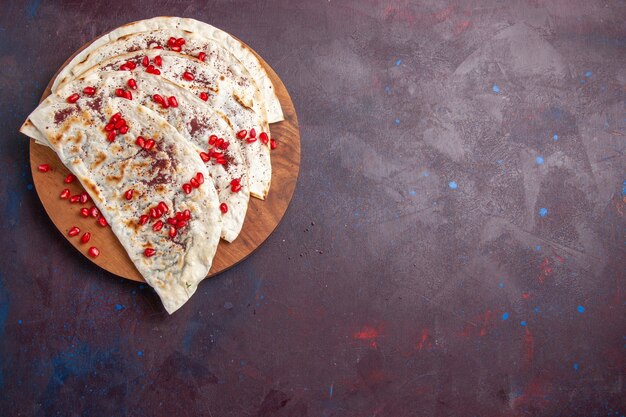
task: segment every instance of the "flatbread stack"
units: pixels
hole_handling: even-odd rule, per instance
[[[283,120],[283,113],[271,81],[255,55],[238,40],[211,25],[191,19],[174,17],[158,17],[125,25],[97,39],[68,63],[54,80],[51,94],[30,115],[20,130],[41,145],[50,147],[82,185],[97,208],[102,225],[108,224],[147,283],[155,289],[170,314],[182,306],[194,293],[199,283],[208,275],[220,238],[232,243],[242,229],[250,197],[266,199],[271,181],[270,150],[274,144],[268,124]],[[92,246],[88,255],[98,256],[99,250]]]

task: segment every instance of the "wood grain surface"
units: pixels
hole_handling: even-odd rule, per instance
[[[259,59],[272,81],[281,104],[285,120],[271,125],[271,137],[277,139],[278,147],[271,153],[272,173],[272,184],[265,202],[251,197],[243,228],[239,236],[232,244],[221,240],[208,277],[213,276],[239,263],[256,250],[269,236],[277,226],[287,209],[292,197],[298,177],[300,162],[300,136],[296,112],[290,97],[283,83],[271,67],[254,51],[248,47]],[[100,226],[94,218],[84,218],[80,213],[80,208],[93,206],[92,202],[85,204],[72,204],[58,196],[64,188],[69,188],[73,196],[85,191],[78,181],[68,185],[62,182],[69,172],[51,148],[37,144],[32,138],[30,144],[30,156],[32,176],[37,193],[48,215],[62,235],[83,255],[93,262],[109,272],[131,280],[143,282],[144,280],[110,228]],[[92,245],[100,249],[100,255],[94,259],[88,255],[88,250]],[[66,233],[74,226],[79,227],[81,232],[78,236],[70,237]],[[84,244],[80,242],[80,236],[85,232],[91,232],[91,240]],[[56,74],[50,81],[43,94],[41,101],[51,94],[51,86]],[[50,164],[51,170],[46,173],[38,172],[39,164]],[[67,60],[57,73],[77,54],[91,43],[88,43]]]

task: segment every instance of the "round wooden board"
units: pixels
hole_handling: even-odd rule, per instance
[[[272,81],[281,104],[285,120],[271,125],[271,137],[276,138],[279,146],[271,153],[272,175],[272,184],[265,202],[252,197],[241,233],[232,244],[221,240],[208,277],[213,276],[235,265],[250,255],[269,237],[284,215],[291,200],[298,177],[300,162],[300,136],[296,112],[290,97],[283,83],[271,67],[254,51],[245,44],[259,59]],[[80,204],[72,204],[58,197],[63,188],[69,188],[72,195],[85,191],[77,180],[68,185],[62,181],[69,172],[52,149],[38,144],[31,138],[30,145],[31,169],[34,185],[48,215],[62,235],[85,257],[109,272],[134,281],[144,282],[144,280],[109,227],[101,227],[94,218],[83,218],[80,213],[81,207],[91,207],[94,203]],[[52,78],[45,90],[41,100],[50,95],[52,82],[58,73],[75,55],[88,46],[91,42],[84,46],[68,59]],[[100,248],[100,255],[95,259],[88,256],[87,251],[92,245]],[[68,237],[67,232],[73,226],[79,227],[82,233],[75,237]],[[87,231],[91,233],[91,241],[86,244],[80,243],[80,236]],[[40,173],[37,167],[41,164],[50,164],[51,170],[46,173]]]

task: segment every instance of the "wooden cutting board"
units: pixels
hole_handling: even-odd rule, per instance
[[[252,197],[240,236],[233,242],[229,243],[221,240],[208,277],[213,276],[239,263],[251,254],[269,237],[284,215],[290,202],[296,185],[300,164],[300,136],[296,112],[290,97],[283,83],[271,67],[254,51],[248,47],[258,58],[270,77],[282,106],[285,120],[270,125],[271,137],[277,139],[278,147],[271,152],[272,174],[272,181],[269,194],[265,202]],[[78,180],[68,186],[63,180],[69,172],[50,148],[38,144],[31,138],[30,145],[31,170],[36,191],[48,215],[62,235],[87,259],[114,274],[131,280],[143,282],[144,280],[109,227],[101,227],[94,218],[84,218],[80,213],[80,208],[93,206],[93,203],[81,204],[70,204],[68,200],[61,199],[59,195],[64,188],[69,188],[73,196],[84,191]],[[50,95],[52,82],[58,73],[75,55],[88,46],[91,42],[85,45],[64,63],[50,81],[43,94],[41,101]],[[100,249],[100,254],[96,259],[88,256],[87,251],[92,245]],[[81,232],[78,236],[70,237],[66,233],[74,226],[80,227]],[[80,236],[87,231],[91,233],[91,239],[87,244],[80,243]],[[38,172],[39,164],[50,164],[51,170],[46,173]]]

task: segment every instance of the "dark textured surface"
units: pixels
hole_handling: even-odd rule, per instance
[[[624,389],[626,330],[624,309],[626,93],[626,5],[623,1],[535,1],[429,2],[319,1],[247,2],[119,1],[112,5],[81,1],[35,1],[3,1],[0,16],[0,193],[0,414],[4,416],[519,416],[604,416],[625,414]],[[196,17],[232,32],[257,50],[284,80],[298,111],[302,136],[302,168],[294,200],[281,225],[262,247],[244,263],[205,283],[183,309],[169,317],[151,290],[104,273],[76,253],[52,226],[31,186],[27,141],[16,132],[58,67],[73,51],[100,33],[126,22],[162,14]]]

